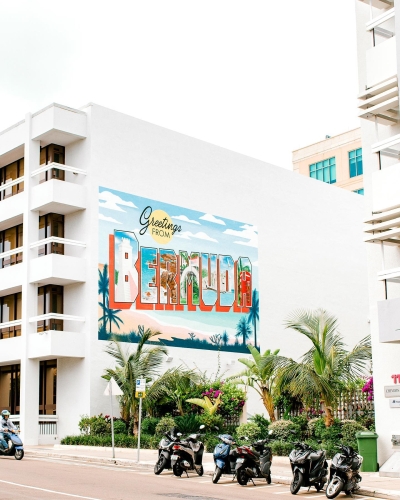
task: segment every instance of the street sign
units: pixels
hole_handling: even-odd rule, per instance
[[[400,408],[400,398],[392,398],[394,399],[390,399],[389,404],[390,402],[390,407],[393,408]]]
[[[105,390],[104,393],[105,396],[111,396],[109,395],[116,396],[120,396],[124,394],[116,382],[113,378],[111,378],[107,385]],[[111,387],[111,392],[110,390]]]
[[[400,385],[395,385],[393,386],[384,386],[385,399],[386,398],[393,398],[400,397]]]
[[[146,388],[146,379],[140,378],[142,379],[136,379],[136,392],[145,392]]]

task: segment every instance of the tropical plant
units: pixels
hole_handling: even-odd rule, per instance
[[[251,329],[245,316],[242,316],[238,323],[237,322],[235,338],[242,338],[242,342],[243,346],[245,346],[251,334]]]
[[[103,269],[103,273],[99,268],[98,271],[99,276],[98,279],[98,294],[102,296],[102,302],[98,304],[102,307],[103,311],[103,327],[106,332],[106,321],[105,317],[106,301],[107,297],[108,299],[109,288],[108,265],[109,264],[104,264]]]
[[[261,438],[261,430],[259,426],[255,423],[253,422],[249,422],[251,423],[244,423],[239,425],[236,431],[237,438],[241,441],[245,441],[247,440],[251,442]],[[247,438],[245,439],[240,439],[242,438]]]
[[[221,394],[222,396],[221,392],[216,399],[212,402],[208,396],[204,396],[203,399],[197,398],[188,399],[186,400],[188,403],[196,405],[202,408],[206,414],[212,415],[216,414],[221,403]]]
[[[103,326],[108,320],[109,324],[109,330],[110,336],[112,333],[112,324],[116,325],[119,330],[120,328],[120,324],[124,324],[123,320],[117,315],[123,310],[119,309],[113,309],[109,307],[109,300],[107,300],[106,305],[103,311],[103,315],[99,320],[99,321],[103,321]]]
[[[161,418],[155,428],[155,435],[159,436],[163,436],[165,432],[168,432],[175,428],[175,423],[174,419],[170,416],[166,416],[162,418]]]
[[[258,291],[254,288],[252,295],[252,304],[250,308],[249,307],[248,319],[248,323],[252,324],[254,332],[254,346],[257,347],[257,321],[259,321],[259,296]]]
[[[225,329],[221,336],[221,340],[225,347],[227,345],[229,341],[229,336]]]
[[[355,381],[365,374],[366,366],[371,358],[371,346],[369,337],[363,338],[350,352],[345,348],[342,337],[337,331],[337,319],[322,309],[314,311],[297,311],[286,322],[286,327],[294,330],[308,338],[312,343],[312,347],[302,358],[300,362],[281,357],[274,363],[275,367],[279,367],[279,376],[277,382],[278,390],[288,390],[293,396],[301,398],[305,407],[312,405],[316,400],[321,402],[325,417],[325,423],[327,427],[333,425],[333,408],[343,385],[347,385]]]
[[[276,371],[274,362],[279,350],[272,352],[268,350],[261,355],[258,350],[253,346],[247,345],[253,359],[240,358],[239,362],[245,365],[246,369],[240,373],[228,378],[241,384],[251,387],[258,393],[267,411],[271,422],[275,421],[274,406],[273,400],[275,388],[275,383]]]
[[[174,402],[177,410],[181,416],[184,415],[184,405],[185,401],[190,395],[191,390],[199,380],[199,375],[193,370],[189,370],[178,367],[177,369],[173,370],[174,376],[169,377],[168,384],[165,380],[163,381],[165,388],[165,398],[170,401]]]

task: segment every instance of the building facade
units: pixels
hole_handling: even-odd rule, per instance
[[[358,194],[364,194],[362,149],[361,138],[361,130],[358,128],[332,137],[328,136],[324,140],[296,150],[292,152],[293,171],[305,176],[351,191]]]
[[[283,355],[299,358],[309,347],[306,340],[285,329],[282,323],[294,310],[324,308],[339,318],[342,333],[350,347],[369,333],[365,248],[360,237],[363,198],[261,162],[90,103],[80,110],[53,104],[0,133],[0,402],[19,422],[25,444],[56,442],[65,435],[78,433],[79,416],[109,413],[109,399],[103,396],[106,382],[100,376],[114,363],[104,350],[113,333],[131,350],[143,328],[159,329],[169,353],[164,367],[187,365],[215,374],[219,363],[226,376],[240,371],[239,358],[245,356],[247,340],[263,350],[280,348]],[[259,295],[260,324],[248,339],[240,327],[253,304],[253,294]],[[255,413],[264,410],[255,395],[249,394],[248,412]],[[118,414],[117,401],[113,413]]]
[[[398,376],[400,352],[400,331],[398,325],[400,318],[400,289],[399,216],[400,198],[398,190],[400,175],[400,138],[398,85],[400,53],[398,45],[399,37],[400,4],[391,0],[356,0],[359,89],[358,102],[363,150],[366,211],[364,217],[368,257],[369,291],[374,373],[374,388],[378,442],[378,459],[382,466],[394,452],[400,451],[400,398],[400,380]],[[393,469],[399,471],[398,466]]]

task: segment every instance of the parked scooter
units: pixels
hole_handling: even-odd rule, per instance
[[[173,446],[175,442],[179,441],[179,439],[182,435],[181,433],[177,433],[175,437],[173,429],[169,432],[165,432],[164,435],[159,444],[158,451],[158,459],[154,467],[154,472],[157,476],[165,469],[171,469],[171,458],[173,451]]]
[[[213,456],[215,464],[215,470],[212,479],[213,484],[218,482],[222,474],[232,474],[236,477],[236,468],[237,450],[235,449],[231,450],[231,448],[235,443],[232,436],[228,434],[222,434],[217,436],[220,439],[221,443],[218,443],[214,449]]]
[[[187,472],[191,470],[195,470],[199,476],[202,476],[204,472],[202,462],[204,450],[204,444],[199,439],[202,434],[198,433],[196,434],[191,434],[184,440],[174,443],[173,448],[173,453],[171,457],[171,463],[173,472],[175,476],[181,476],[183,472]],[[204,429],[205,425],[201,425],[200,430]]]
[[[15,460],[20,460],[23,458],[24,454],[23,444],[17,432],[11,430],[7,430],[7,432],[4,432],[4,438],[7,443],[8,441],[8,449],[4,450],[0,450],[0,456],[14,456]]]
[[[238,483],[243,486],[247,485],[248,481],[250,480],[254,483],[253,478],[265,478],[269,485],[271,482],[271,475],[272,453],[271,447],[267,445],[269,439],[263,439],[251,444],[251,447],[247,446],[239,446],[236,451],[238,457],[236,460],[236,475]],[[271,435],[272,431],[268,433]]]
[[[342,450],[334,455],[330,468],[330,476],[328,485],[326,489],[326,495],[328,499],[334,499],[343,489],[346,494],[352,496],[355,491],[359,489],[358,483],[361,482],[362,478],[359,473],[359,470],[363,461],[363,457],[361,456],[350,446],[340,445],[336,447]],[[343,434],[339,434],[338,437],[343,438]]]
[[[314,486],[319,491],[323,489],[325,483],[327,482],[328,466],[326,459],[326,453],[322,449],[317,451],[313,449],[308,445],[300,442],[296,442],[289,456],[293,477],[292,481],[290,485],[290,490],[292,494],[297,494],[301,487],[309,487]]]

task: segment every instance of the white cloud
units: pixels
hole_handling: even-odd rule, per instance
[[[106,216],[101,213],[100,212],[98,218],[101,220],[118,224],[122,224],[122,223],[118,221],[111,217]]]
[[[123,199],[116,195],[108,191],[103,191],[99,193],[99,206],[110,210],[114,210],[118,211],[125,212],[119,205],[126,206],[132,208],[137,208],[133,202],[123,200]],[[101,202],[104,201],[104,203]]]
[[[224,221],[215,217],[211,214],[205,214],[202,216],[198,218],[202,220],[203,220],[217,224],[224,225],[226,225]]]
[[[205,233],[203,232],[199,232],[195,233],[195,234],[189,231],[185,231],[178,234],[177,232],[174,237],[185,239],[192,239],[192,238],[205,240],[214,242],[218,242],[216,239],[212,238]]]
[[[258,237],[257,230],[256,226],[243,225],[245,226],[240,226],[244,229],[241,231],[230,229],[226,229],[223,233],[233,236],[243,238],[248,241],[234,241],[235,244],[243,245],[247,246],[258,247]]]
[[[187,216],[183,215],[178,215],[180,216],[171,216],[172,219],[179,220],[190,223],[195,224],[196,224],[200,225],[201,224],[197,221],[189,219]]]

